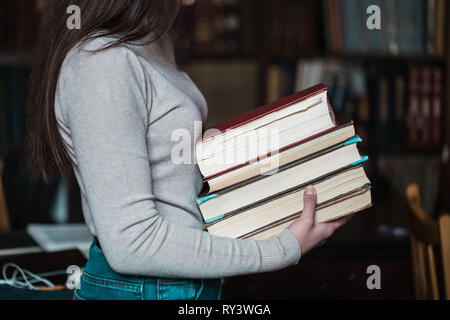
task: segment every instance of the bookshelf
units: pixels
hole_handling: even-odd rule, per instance
[[[235,291],[230,297],[236,298],[245,293],[246,288],[253,286],[261,297],[267,297],[267,288],[273,288],[273,292],[288,292],[286,298],[294,298],[301,293],[297,285],[307,281],[292,281],[296,279],[293,273],[307,275],[315,274],[318,266],[325,274],[330,268],[322,262],[312,261],[316,256],[320,259],[329,254],[338,259],[355,261],[363,256],[373,258],[377,252],[380,259],[390,260],[403,259],[399,273],[405,285],[396,287],[408,288],[408,239],[378,232],[379,224],[388,224],[394,227],[406,225],[404,219],[395,213],[406,207],[400,187],[383,194],[384,188],[392,188],[382,177],[377,160],[382,157],[403,159],[422,159],[426,163],[439,163],[439,172],[430,188],[420,188],[438,194],[430,201],[434,214],[450,209],[450,165],[449,161],[450,125],[450,53],[447,47],[441,55],[434,53],[404,53],[392,54],[372,51],[364,52],[335,51],[328,49],[326,33],[327,24],[323,7],[326,2],[338,2],[342,0],[232,0],[214,1],[226,6],[215,8],[204,8],[199,11],[200,3],[207,3],[211,0],[199,0],[196,5],[187,9],[186,14],[191,18],[190,34],[185,36],[190,38],[190,46],[180,45],[177,58],[181,69],[186,69],[194,75],[201,68],[219,70],[215,77],[224,80],[222,90],[211,90],[211,83],[192,76],[210,103],[211,124],[267,102],[268,83],[271,66],[283,65],[287,71],[287,92],[294,92],[298,62],[311,60],[330,61],[341,67],[351,64],[358,64],[365,72],[374,66],[402,64],[439,67],[443,72],[443,90],[442,139],[438,145],[428,146],[412,146],[401,144],[372,143],[376,136],[378,110],[370,105],[369,118],[361,125],[367,129],[368,144],[362,150],[372,158],[367,169],[374,184],[374,206],[369,212],[359,214],[342,230],[335,235],[337,239],[315,253],[309,261],[313,264],[303,272],[301,268],[282,271],[284,281],[277,281],[281,273],[246,279],[239,285],[239,280],[234,281]],[[16,201],[9,209],[24,215],[19,223],[16,216],[12,221],[12,227],[22,227],[27,219],[45,223],[45,213],[57,189],[57,185],[45,186],[23,179],[24,174],[15,164],[23,160],[23,140],[2,139],[2,117],[0,113],[0,158],[8,158],[14,165],[7,167],[8,173],[3,176],[6,189],[20,182],[27,188],[43,191],[36,196],[42,198],[38,214],[31,204],[36,204],[31,198],[29,208],[22,210]],[[24,36],[11,33],[7,40],[3,41],[4,34],[0,30],[0,70],[15,68],[31,68],[33,59],[32,48],[24,48],[14,42],[14,37],[19,41]],[[79,190],[74,176],[67,178],[69,218],[73,223],[82,220]],[[310,46],[301,45],[296,50],[293,46],[273,45],[270,39],[286,37],[280,26],[289,30],[306,30],[306,34],[298,35],[314,43]],[[222,41],[218,47],[196,50],[195,39],[199,32],[196,26],[200,21],[203,25],[210,42],[222,35],[232,43],[228,49]],[[218,35],[212,32],[217,15],[223,26],[224,17],[238,18],[241,22],[238,28]],[[280,15],[276,12],[286,4],[291,8],[302,4],[301,10],[287,16],[273,25],[272,18]],[[450,4],[447,3],[444,16],[445,30],[450,30]],[[223,70],[232,69],[243,65],[246,74],[238,73],[232,77]],[[223,96],[233,96],[236,107],[220,104]],[[17,3],[28,4],[29,0],[1,0],[0,7]],[[278,291],[273,283],[296,284],[289,290]],[[409,289],[402,293],[391,291],[392,297],[407,297]],[[343,266],[345,261],[335,261],[342,269],[342,274],[352,267]],[[445,44],[450,43],[450,32],[445,32]],[[383,272],[395,268],[394,261],[391,266],[383,267]],[[312,298],[306,286],[302,294],[309,293],[303,298]],[[428,171],[424,170],[415,176],[427,176]],[[357,249],[348,245],[349,234],[353,244]],[[317,292],[317,298],[324,297],[323,292]],[[236,86],[243,86],[242,91],[236,92]],[[369,91],[368,96],[370,101],[375,97]],[[43,0],[35,0],[41,8]],[[254,286],[257,281],[265,286]],[[0,12],[0,24],[4,18]],[[297,26],[291,23],[299,20]],[[29,33],[34,34],[34,29],[30,29]],[[395,176],[395,167],[391,173]],[[355,268],[361,266],[355,262]],[[348,290],[355,289],[349,285]]]
[[[253,2],[255,17],[251,19],[255,24],[253,36],[259,40],[251,56],[237,52],[231,56],[212,52],[208,54],[203,53],[201,58],[233,64],[240,59],[255,61],[258,65],[257,85],[255,95],[255,107],[267,103],[267,94],[269,87],[270,70],[273,65],[286,65],[289,70],[287,74],[288,92],[293,92],[296,76],[296,65],[298,61],[311,59],[332,60],[338,65],[359,64],[365,72],[374,66],[390,66],[399,64],[407,66],[434,67],[440,68],[443,74],[442,111],[440,123],[442,130],[441,140],[438,144],[430,145],[412,146],[405,143],[390,144],[373,142],[376,138],[377,118],[380,112],[373,105],[373,93],[369,91],[368,96],[371,103],[368,120],[362,124],[368,130],[367,139],[369,143],[361,148],[371,159],[367,168],[374,186],[374,207],[367,212],[358,214],[323,247],[304,258],[303,262],[297,267],[275,273],[240,277],[228,279],[224,291],[224,296],[230,298],[242,297],[287,299],[310,298],[317,292],[317,298],[342,298],[342,291],[345,286],[346,297],[351,296],[372,299],[374,296],[356,286],[362,281],[343,280],[345,276],[364,269],[368,260],[380,265],[388,261],[389,266],[383,266],[383,274],[396,275],[391,281],[395,284],[381,294],[378,298],[395,299],[400,297],[413,298],[409,254],[409,241],[404,229],[408,224],[406,217],[406,204],[403,185],[410,182],[398,175],[398,168],[405,165],[409,179],[429,178],[423,179],[421,189],[434,196],[424,200],[434,215],[450,210],[450,165],[449,161],[450,123],[450,80],[450,54],[447,45],[450,41],[450,32],[445,32],[444,42],[446,46],[441,54],[427,52],[419,53],[400,52],[396,54],[372,51],[362,52],[341,51],[335,52],[329,49],[325,43],[325,29],[323,5],[327,2],[339,3],[340,0],[309,1],[305,0],[262,0]],[[315,2],[320,7],[318,12],[307,11],[312,16],[317,18],[307,29],[320,40],[316,48],[305,50],[274,50],[269,39],[273,30],[270,21],[277,7],[282,6],[283,2],[288,4]],[[444,21],[443,30],[449,30],[450,6],[447,2],[443,17]],[[382,169],[379,162],[388,162],[382,159],[397,159],[398,164]],[[182,64],[197,64],[194,52]],[[392,176],[397,185],[391,185],[385,176]],[[327,250],[336,255],[335,260],[325,255]],[[210,113],[214,114],[215,105],[210,105]],[[315,265],[309,270],[302,269],[310,264]],[[370,259],[363,262],[356,262],[363,257]],[[352,247],[356,244],[360,246],[359,251]],[[280,296],[279,292],[284,292],[286,296]],[[422,5],[427,5],[429,1],[425,0]],[[402,287],[404,292],[395,291]],[[373,0],[372,5],[381,1]],[[328,276],[334,279],[323,280]],[[343,270],[338,271],[340,263]],[[322,272],[316,272],[322,267]],[[303,273],[306,279],[301,279]]]
[[[394,65],[399,64],[440,67],[443,71],[444,81],[443,100],[444,104],[442,117],[443,139],[438,145],[428,146],[419,146],[376,144],[372,143],[375,133],[377,111],[371,107],[368,121],[362,124],[367,128],[369,144],[362,149],[372,158],[370,170],[376,176],[377,168],[376,159],[381,156],[435,157],[447,159],[446,147],[450,139],[448,110],[450,106],[448,95],[450,84],[448,80],[450,73],[450,56],[447,49],[442,56],[435,53],[411,53],[403,52],[396,54],[372,51],[368,52],[349,52],[342,50],[335,52],[326,44],[326,20],[323,8],[328,1],[298,0],[267,0],[219,1],[225,7],[212,9],[204,6],[210,0],[199,0],[196,5],[186,10],[186,15],[190,17],[192,22],[189,28],[190,45],[179,51],[177,59],[181,69],[194,70],[203,64],[203,68],[220,65],[224,69],[241,64],[248,69],[248,77],[235,77],[247,82],[246,88],[234,95],[249,96],[245,98],[236,97],[234,101],[240,101],[235,108],[225,112],[223,106],[210,105],[211,120],[210,124],[221,120],[229,114],[244,112],[249,108],[261,105],[267,102],[269,72],[272,65],[284,65],[288,70],[287,93],[293,92],[297,75],[296,67],[298,62],[314,59],[324,61],[333,61],[336,65],[358,64],[365,72],[372,66]],[[224,25],[223,21],[239,19],[238,27],[227,33],[222,31],[219,35],[212,33],[206,34],[213,40],[222,36],[233,44],[228,48],[221,43],[218,47],[210,46],[200,50],[195,38],[199,33],[197,23],[201,22],[203,27],[209,23],[217,23],[216,16],[222,16],[219,24]],[[0,68],[30,68],[33,60],[32,49],[24,50],[17,46],[11,45],[0,48]],[[285,10],[282,14],[286,15],[287,19],[281,21],[282,28],[289,30],[299,29],[306,30],[303,35],[297,31],[296,35],[313,43],[310,48],[304,45],[299,46],[281,45],[277,47],[272,44],[274,37],[293,39],[291,35],[284,33],[274,22],[274,16],[279,16],[278,10]],[[450,191],[450,167],[448,160],[442,162],[440,178],[441,192],[439,205],[434,211],[450,210],[450,199],[444,196]],[[231,86],[225,85],[223,94],[214,90],[211,94],[207,83],[201,83],[200,88],[208,98],[212,97],[212,101],[221,100],[220,95],[233,95]],[[1,154],[16,152],[22,146],[20,141],[0,143]],[[450,6],[446,5],[445,17],[449,17]],[[239,81],[224,77],[225,82]],[[450,40],[450,36],[447,31],[445,44]],[[297,25],[291,25],[295,19],[299,20]],[[287,5],[289,10],[282,9],[283,5]],[[77,203],[79,199],[75,198],[72,202]],[[448,30],[448,19],[445,25]],[[80,213],[72,213],[75,217]],[[217,109],[223,109],[219,114]],[[74,184],[74,179],[69,179]],[[75,185],[72,189],[76,191]]]
[[[354,229],[360,228],[374,235],[378,232],[372,228],[378,223],[394,224],[403,227],[407,227],[406,214],[400,219],[389,219],[387,214],[379,211],[389,210],[389,203],[394,202],[392,214],[404,206],[404,195],[398,186],[386,200],[386,193],[377,194],[377,191],[389,185],[380,174],[379,161],[391,158],[398,162],[397,167],[403,162],[407,164],[416,162],[417,167],[410,165],[410,170],[419,172],[424,163],[432,163],[439,162],[439,170],[436,174],[434,165],[424,169],[423,176],[428,172],[433,172],[436,185],[432,188],[421,188],[436,193],[429,202],[434,215],[450,209],[450,200],[445,196],[450,190],[450,166],[448,162],[448,143],[450,138],[449,125],[449,112],[450,103],[447,95],[450,88],[449,80],[450,72],[450,56],[446,47],[438,53],[437,44],[434,51],[428,51],[429,40],[425,30],[423,34],[424,51],[399,50],[395,54],[385,50],[352,51],[347,49],[331,50],[325,35],[327,26],[324,7],[329,3],[338,4],[342,1],[349,5],[349,1],[343,0],[305,1],[293,0],[264,0],[260,1],[246,1],[248,6],[252,6],[254,15],[250,20],[254,22],[253,35],[259,41],[250,53],[235,52],[231,55],[212,52],[208,54],[204,52],[198,57],[192,50],[182,61],[182,65],[195,65],[204,59],[232,65],[237,61],[246,61],[251,60],[258,65],[255,106],[263,105],[268,102],[267,93],[270,89],[270,68],[275,65],[285,65],[287,88],[280,96],[294,92],[298,62],[312,60],[331,61],[336,65],[343,67],[354,64],[360,66],[366,75],[372,69],[389,71],[391,66],[401,66],[406,69],[416,67],[420,69],[437,68],[442,71],[442,111],[440,122],[442,133],[439,143],[411,145],[406,142],[389,143],[377,141],[377,129],[380,110],[374,103],[375,97],[372,89],[366,89],[370,105],[369,116],[366,122],[361,122],[358,118],[354,119],[367,129],[367,145],[362,145],[362,151],[372,158],[368,167],[374,186],[374,206],[367,215],[382,217],[380,221],[368,218],[367,223],[374,226],[355,225]],[[306,26],[299,21],[295,28],[304,27],[311,35],[307,38],[315,44],[313,48],[297,46],[297,50],[285,43],[278,46],[273,45],[274,34],[282,39],[291,37],[278,30],[273,22],[273,17],[278,15],[277,10],[283,11],[284,16],[277,22],[289,30],[291,15],[279,8],[286,6],[288,11],[297,10],[306,10],[307,14],[300,15],[310,24]],[[446,4],[444,15],[439,18],[444,20],[443,30],[448,30],[448,18],[450,14],[450,6]],[[412,3],[428,6],[432,0],[414,1]],[[424,6],[422,28],[427,29],[425,10]],[[409,81],[409,70],[402,75],[405,82]],[[450,38],[448,32],[445,33],[444,44],[448,43]],[[210,113],[215,114],[214,105],[210,105]],[[409,129],[404,127],[402,135],[406,136]],[[409,174],[410,179],[419,178],[418,175]],[[197,12],[193,12],[195,26]],[[409,101],[405,101],[405,108],[409,107]],[[391,7],[381,9],[386,13]],[[297,32],[297,36],[306,37],[305,35]],[[410,110],[405,109],[405,118]],[[194,33],[192,42],[196,42]],[[247,19],[243,12],[242,19]],[[404,98],[408,100],[407,91]],[[314,19],[306,19],[308,15]],[[371,86],[369,78],[367,86]],[[406,179],[400,177],[396,180]],[[408,44],[402,44],[408,48]],[[359,2],[365,4],[364,0]]]

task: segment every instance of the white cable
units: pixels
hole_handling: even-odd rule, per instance
[[[33,285],[33,283],[41,283],[45,284],[48,288],[55,288],[54,284],[48,280],[33,273],[27,270],[22,269],[17,265],[12,263],[8,263],[3,266],[2,273],[4,280],[0,280],[0,284],[2,284],[10,286],[21,289],[38,290],[40,289]],[[6,270],[10,267],[15,269],[10,278],[8,277]],[[17,278],[20,273],[21,278]]]

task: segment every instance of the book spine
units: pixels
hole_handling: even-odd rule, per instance
[[[240,213],[273,200],[281,197],[288,193],[295,192],[303,189],[310,185],[312,185],[337,175],[345,171],[361,167],[364,167],[365,163],[369,160],[369,156],[363,156],[361,159],[349,165],[314,179],[305,183],[283,191],[277,194],[274,194],[267,198],[259,200],[259,201],[238,209],[234,211],[225,213],[208,220],[203,224],[206,228],[223,220],[227,219]],[[256,179],[252,179],[226,189],[218,193],[199,198],[197,201],[200,205],[205,202],[218,197],[222,194],[236,189],[242,186],[261,179],[265,177],[256,177]],[[349,140],[346,144],[340,144],[341,147],[355,143],[360,143],[360,138],[356,136],[353,141]],[[283,171],[295,165],[294,164],[291,164],[279,171]]]
[[[421,134],[419,144],[422,146],[428,146],[431,142],[431,109],[432,105],[431,96],[431,72],[428,67],[424,67],[421,72],[422,74],[421,86],[422,92],[420,107],[420,114],[419,121],[421,130]]]
[[[420,133],[419,126],[417,122],[419,115],[419,79],[419,70],[415,67],[411,67],[409,71],[409,104],[407,120],[408,132],[408,144],[411,146],[416,146],[418,143]]]
[[[432,114],[432,121],[431,125],[432,131],[432,135],[431,140],[434,145],[440,145],[441,141],[442,113],[443,99],[442,101],[443,87],[442,78],[443,80],[442,71],[440,68],[435,68],[433,71],[433,81]]]
[[[332,47],[332,52],[337,53],[339,53],[339,47],[338,40],[339,42],[339,37],[338,33],[340,29],[338,25],[338,16],[337,16],[339,12],[337,6],[337,0],[330,0],[330,6],[331,24],[332,28],[331,31],[331,37],[332,43],[331,41]]]
[[[215,24],[215,20],[220,13],[222,8],[219,4],[215,5],[205,1],[195,3],[194,22],[192,36],[192,41],[194,54],[199,55],[207,55],[217,53],[222,53],[223,48],[218,43],[217,29]]]
[[[325,48],[326,52],[331,52],[332,50],[331,40],[332,34],[331,26],[330,9],[329,1],[327,0],[322,0],[321,6],[322,5],[323,24],[325,44]]]
[[[395,88],[394,115],[395,122],[394,127],[395,134],[397,138],[396,140],[399,145],[405,142],[405,134],[406,128],[405,124],[406,112],[406,100],[405,102],[406,94],[406,80],[403,72],[399,72],[395,75],[394,84]]]
[[[252,110],[244,114],[238,116],[216,125],[212,128],[216,129],[216,132],[210,134],[204,137],[196,143],[201,143],[217,135],[226,131],[240,126],[262,117],[266,115],[289,106],[300,101],[307,99],[313,95],[318,94],[328,89],[322,84],[319,84],[312,87],[297,93],[282,98],[278,100],[258,108]]]
[[[446,4],[446,0],[437,0],[436,19],[436,28],[435,26],[436,34],[436,54],[440,56],[443,56],[445,52],[445,24]]]
[[[283,29],[284,24],[283,13],[284,15],[282,3],[281,1],[270,1],[267,3],[265,8],[269,26],[268,31],[269,29],[268,41],[269,45],[268,48],[271,54],[280,54],[283,48],[283,38],[284,34]]]
[[[427,0],[427,18],[426,16],[427,21],[426,26],[427,24],[427,36],[426,40],[427,44],[426,43],[427,53],[431,55],[432,55],[436,53],[436,13],[437,1],[435,0]]]
[[[386,75],[382,75],[378,81],[378,98],[379,100],[378,109],[377,137],[378,143],[383,144],[389,142],[389,125],[390,121],[389,102],[389,84],[388,79]]]

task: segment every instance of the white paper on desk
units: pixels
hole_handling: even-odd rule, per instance
[[[78,249],[86,255],[93,241],[93,237],[85,224],[32,224],[27,227],[28,233],[39,245],[45,252],[54,252],[74,249]]]

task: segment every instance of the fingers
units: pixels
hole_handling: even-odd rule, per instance
[[[303,212],[301,216],[301,218],[305,223],[309,223],[311,226],[314,222],[315,218],[315,213],[317,197],[315,189],[311,186],[308,186],[305,191],[304,194],[304,205]]]

